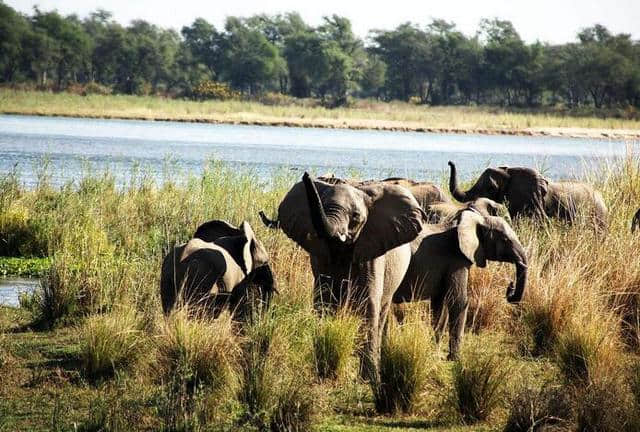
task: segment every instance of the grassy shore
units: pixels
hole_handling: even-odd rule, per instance
[[[178,121],[283,126],[456,133],[564,136],[570,137],[640,139],[640,120],[628,120],[624,110],[607,113],[608,117],[595,114],[556,110],[510,110],[493,107],[429,107],[400,102],[387,103],[368,100],[356,100],[352,107],[329,109],[319,106],[313,101],[296,101],[291,99],[265,98],[264,103],[245,101],[214,101],[200,102],[151,96],[101,95],[82,96],[68,93],[54,93],[0,89],[0,112],[7,114],[28,114],[33,115]]]
[[[519,309],[505,303],[504,290],[513,276],[510,266],[491,263],[486,269],[472,268],[470,283],[471,305],[461,361],[445,362],[446,344],[436,348],[421,304],[413,307],[403,325],[394,325],[385,348],[384,382],[395,385],[373,388],[359,378],[356,351],[361,344],[352,316],[318,317],[312,312],[311,275],[307,255],[283,234],[263,227],[256,215],[261,208],[271,215],[295,178],[286,173],[264,185],[253,174],[233,172],[222,165],[213,165],[200,177],[157,185],[143,175],[118,188],[111,176],[88,177],[59,189],[42,182],[34,190],[25,190],[14,175],[0,181],[0,237],[20,230],[33,248],[47,250],[52,262],[43,279],[43,290],[18,309],[0,308],[0,430],[72,431],[179,430],[280,430],[353,431],[428,430],[440,431],[526,430],[531,419],[577,430],[638,430],[640,406],[640,265],[636,239],[629,233],[629,222],[640,201],[640,162],[631,157],[590,176],[612,212],[608,236],[600,237],[583,224],[538,226],[522,220],[514,226],[529,255],[529,283],[524,304]],[[162,317],[158,293],[159,268],[163,255],[174,243],[184,241],[201,222],[219,217],[236,224],[247,219],[270,252],[280,292],[271,311],[241,332],[224,316],[214,321],[178,313],[168,320]],[[378,395],[398,401],[384,416],[375,410]]]

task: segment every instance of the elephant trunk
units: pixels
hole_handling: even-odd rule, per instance
[[[303,176],[303,181],[305,188],[310,209],[312,223],[317,234],[321,238],[331,238],[335,236],[335,230],[331,223],[328,220],[323,205],[316,187],[312,179],[306,171]]]
[[[515,253],[516,257],[514,261],[516,268],[516,275],[515,288],[513,282],[509,286],[507,293],[507,301],[510,303],[518,303],[521,301],[524,294],[527,278],[528,267],[526,253],[520,244],[517,246]]]
[[[277,229],[279,226],[279,221],[277,220],[273,220],[267,217],[263,210],[259,210],[259,215],[264,225],[268,228],[273,229]]]
[[[456,200],[460,202],[465,202],[470,201],[467,193],[460,190],[457,183],[457,171],[454,163],[450,161],[447,163],[450,167],[450,171],[449,188],[451,193]]]

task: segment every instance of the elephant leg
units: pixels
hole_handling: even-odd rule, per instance
[[[437,345],[439,345],[442,335],[447,324],[448,318],[448,311],[444,304],[445,297],[446,296],[442,295],[431,298],[431,322],[434,332],[435,340]]]
[[[449,351],[448,360],[456,360],[459,355],[459,350],[464,331],[469,303],[467,293],[467,288],[468,270],[465,268],[454,272],[449,275],[449,283],[451,296],[447,297],[447,307],[450,315],[449,322]]]

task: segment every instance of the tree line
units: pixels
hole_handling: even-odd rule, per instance
[[[271,15],[259,14],[247,18],[229,17],[221,30],[201,17],[177,32],[138,19],[125,26],[117,23],[108,11],[98,10],[83,19],[75,15],[62,16],[56,11],[43,11],[36,7],[31,15],[23,15],[0,1],[0,84],[31,83],[43,88],[62,90],[71,85],[95,83],[117,93],[134,94],[152,93],[186,97],[194,96],[203,83],[214,82],[249,97],[275,91],[297,98],[317,97],[331,106],[343,105],[350,97],[410,100],[429,105],[473,104],[527,107],[562,104],[569,107],[640,107],[640,43],[627,34],[612,34],[605,26],[597,25],[581,30],[574,42],[557,45],[524,42],[510,21],[485,18],[474,36],[466,36],[453,23],[437,19],[425,26],[407,23],[390,30],[371,30],[365,41],[354,34],[349,19],[335,15],[324,18],[321,25],[314,27],[305,22],[298,13]]]

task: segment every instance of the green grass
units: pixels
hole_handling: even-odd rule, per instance
[[[24,228],[25,239],[37,239],[49,255],[50,267],[44,273],[45,287],[30,311],[0,307],[0,424],[7,430],[68,430],[107,427],[117,430],[205,429],[215,423],[228,430],[261,426],[276,429],[294,425],[324,431],[364,431],[419,430],[452,431],[499,430],[506,424],[524,379],[534,395],[550,381],[558,383],[570,394],[573,407],[580,396],[593,402],[569,421],[591,423],[602,403],[588,389],[606,386],[612,374],[609,365],[621,365],[615,372],[625,384],[613,400],[632,402],[637,386],[631,372],[640,360],[637,343],[640,328],[634,317],[640,277],[636,238],[629,233],[629,222],[640,201],[640,162],[630,157],[589,176],[590,181],[602,191],[611,213],[609,235],[600,238],[580,223],[571,227],[553,223],[541,230],[529,221],[518,221],[514,227],[529,255],[529,282],[524,302],[519,308],[505,303],[503,287],[513,278],[513,268],[493,263],[482,269],[472,268],[469,283],[473,316],[461,349],[478,353],[457,366],[444,360],[446,349],[432,346],[431,332],[421,326],[403,328],[407,335],[389,362],[399,394],[412,395],[411,414],[378,414],[373,389],[359,378],[357,355],[352,353],[352,328],[320,327],[312,308],[311,271],[307,255],[282,233],[261,226],[258,209],[274,215],[278,203],[296,178],[287,172],[265,182],[250,172],[236,172],[213,162],[202,176],[171,179],[159,184],[140,174],[119,188],[111,176],[87,177],[57,189],[43,182],[30,191],[11,181],[0,182],[0,216]],[[274,300],[274,309],[247,329],[224,321],[205,322],[185,318],[179,340],[160,311],[158,276],[163,255],[175,244],[186,240],[200,223],[220,217],[236,224],[248,219],[269,252],[280,293]],[[480,398],[496,400],[487,419],[466,427],[450,402],[457,388],[473,388],[496,377],[504,377],[500,391],[480,392]],[[217,371],[234,370],[235,390],[220,403],[215,379],[185,381],[183,371],[198,369],[197,376],[206,377],[214,363]],[[316,369],[319,356],[329,359],[330,370],[344,369],[339,380],[318,380]],[[116,369],[97,380],[88,378],[86,363],[95,354],[95,370]],[[593,384],[585,386],[570,377],[574,370]],[[482,361],[489,350],[500,362]],[[230,345],[213,343],[223,336],[233,341]],[[134,311],[136,320],[127,320],[126,307]],[[427,380],[424,386],[411,377],[419,376]],[[34,320],[49,324],[33,328]],[[129,351],[140,340],[142,348]]]
[[[0,276],[10,276],[33,277],[40,277],[47,273],[50,267],[51,261],[47,258],[33,258],[11,257],[0,257]]]
[[[0,110],[5,113],[111,118],[157,119],[187,121],[209,121],[213,122],[349,128],[377,128],[421,130],[428,128],[462,132],[473,130],[481,133],[487,130],[522,130],[540,128],[566,128],[571,127],[609,129],[640,129],[640,120],[626,120],[624,110],[605,112],[584,112],[559,109],[533,110],[511,110],[495,107],[430,107],[401,102],[381,102],[369,100],[356,100],[352,106],[334,109],[324,108],[309,100],[297,101],[288,99],[284,105],[278,104],[236,100],[199,102],[152,96],[102,95],[81,96],[76,94],[23,91],[0,89]]]

